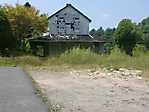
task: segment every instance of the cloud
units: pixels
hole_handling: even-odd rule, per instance
[[[107,13],[103,14],[103,17],[107,18],[110,17],[110,14],[105,14]]]
[[[102,16],[100,17],[104,19],[108,19],[112,16],[111,15],[107,13],[103,13],[99,16]]]

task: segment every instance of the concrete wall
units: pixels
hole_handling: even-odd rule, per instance
[[[56,15],[49,19],[49,32],[52,34],[74,34],[78,35],[79,34],[81,35],[85,35],[89,33],[89,23],[90,23],[88,19],[87,19],[71,7],[69,6],[63,10]]]

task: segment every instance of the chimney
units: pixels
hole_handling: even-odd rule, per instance
[[[66,6],[71,6],[71,4],[67,3]]]

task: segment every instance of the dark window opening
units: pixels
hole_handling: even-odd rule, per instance
[[[74,27],[74,23],[71,23],[71,29],[75,30],[73,29],[76,29]]]
[[[75,18],[75,20],[79,20],[79,18]]]

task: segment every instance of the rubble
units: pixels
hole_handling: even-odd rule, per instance
[[[107,77],[108,79],[108,77],[112,78],[116,78],[119,79],[117,78],[127,80],[131,78],[135,78],[139,80],[143,79],[142,78],[141,75],[142,77],[143,72],[139,70],[130,70],[125,68],[115,69],[117,70],[113,69],[108,70],[104,68],[103,70],[98,70],[94,71],[92,70],[87,74],[93,79],[103,78]]]

